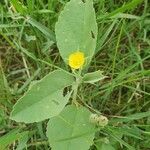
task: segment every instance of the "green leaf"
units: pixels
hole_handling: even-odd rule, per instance
[[[26,132],[19,133],[19,129],[15,129],[11,131],[5,135],[1,137],[0,138],[0,150],[6,150],[6,147],[13,143],[15,141],[20,139],[29,133],[25,131]]]
[[[118,132],[111,129],[112,128],[107,128],[107,131],[106,131],[114,140],[119,142],[119,143],[123,145],[130,150],[135,150],[135,148],[127,143],[123,140],[121,138],[122,134],[120,137],[120,133],[118,136]]]
[[[6,104],[7,102],[7,107],[11,107],[8,101],[9,100],[11,99],[11,95],[8,84],[6,78],[5,74],[4,73],[3,68],[1,64],[1,59],[0,62],[0,104]],[[0,114],[1,116],[1,112]]]
[[[120,13],[122,13],[128,10],[131,10],[137,7],[137,5],[138,5],[144,1],[145,0],[133,0],[130,2],[125,4],[119,8],[118,8],[112,12],[102,16],[101,18],[101,16],[97,19],[99,20],[103,18],[106,18],[104,19],[111,17],[112,17],[117,14]]]
[[[109,144],[105,143],[101,143],[103,142],[99,143],[96,145],[97,149],[98,150],[115,150],[115,149],[112,145],[108,143]]]
[[[18,144],[16,150],[22,150],[26,148],[27,149],[28,135],[28,134],[24,135],[23,137],[19,139]]]
[[[27,8],[22,4],[24,3],[22,3],[17,0],[11,0],[11,2],[13,6],[20,14],[25,15],[27,12]]]
[[[68,105],[59,115],[59,116],[54,117],[49,120],[47,130],[47,136],[49,140],[52,150],[78,150],[76,149],[83,150],[88,150],[93,143],[94,136],[95,132],[95,126],[89,122],[89,117],[91,113],[85,108],[83,107],[79,107],[79,108],[72,105]]]
[[[80,51],[84,53],[86,58],[87,58],[86,63],[88,64],[90,61],[95,51],[97,36],[97,27],[95,13],[93,6],[93,1],[91,0],[86,0],[84,3],[83,0],[71,0],[71,1],[67,3],[64,9],[61,13],[57,22],[55,30],[57,43],[60,53],[65,62],[68,64],[68,61],[69,55],[79,50]]]
[[[114,27],[116,24],[118,20],[116,19],[114,19],[114,20],[110,26],[106,31],[101,32],[101,35],[103,36],[99,37],[98,36],[98,40],[96,49],[96,53],[100,51],[104,45],[105,44],[107,43],[106,39],[107,41],[108,37],[112,36],[110,34],[114,28]]]
[[[67,103],[70,97],[71,93],[67,94],[64,98],[63,93],[63,88],[64,88],[70,85],[74,82],[74,77],[70,74],[62,70],[57,70],[52,72],[43,78],[42,80],[38,81],[30,86],[29,90],[28,91],[15,105],[11,114],[11,119],[16,120],[14,121],[20,122],[31,123],[41,121],[57,115],[60,113]]]
[[[129,122],[134,120],[138,120],[146,117],[150,117],[150,111],[148,111],[146,112],[137,113],[130,115],[126,116],[117,118],[114,118],[110,120],[111,123],[120,122]]]
[[[56,42],[55,35],[53,32],[54,31],[49,30],[46,26],[43,25],[39,22],[38,22],[34,19],[28,16],[27,21],[29,23],[34,27],[35,27],[40,31],[50,40],[54,42]]]
[[[113,18],[120,18],[133,19],[139,20],[140,18],[140,16],[138,16],[126,13],[119,13],[112,17]]]
[[[105,78],[107,77],[101,74],[104,72],[99,70],[91,73],[89,73],[85,74],[83,78],[83,82],[86,83],[94,83],[104,79]]]

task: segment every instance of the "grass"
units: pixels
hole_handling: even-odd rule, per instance
[[[109,77],[102,82],[92,85],[86,85],[79,87],[78,98],[88,105],[108,116],[111,125],[105,129],[100,131],[94,143],[102,141],[107,138],[114,147],[119,150],[133,149],[140,150],[146,150],[150,149],[150,75],[150,15],[150,2],[147,0],[135,0],[131,1],[123,0],[94,0],[94,5],[96,12],[99,31],[96,52],[88,71],[92,71],[100,69],[104,71],[104,74]],[[48,149],[48,143],[45,134],[45,129],[46,121],[40,123],[27,125],[20,123],[15,123],[9,119],[9,115],[17,99],[22,96],[27,89],[31,81],[40,79],[48,73],[58,67],[67,69],[60,56],[56,44],[54,29],[57,19],[67,0],[20,0],[20,4],[15,0],[10,1],[5,0],[0,3],[0,147],[2,143],[9,145],[8,149],[15,149],[18,145],[23,148],[25,144],[26,149],[34,149],[39,150]],[[93,145],[92,150],[101,149]],[[20,129],[20,135],[18,132]]]

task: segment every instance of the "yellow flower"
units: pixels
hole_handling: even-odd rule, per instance
[[[82,68],[83,65],[85,61],[84,53],[78,51],[74,53],[69,56],[69,66],[74,69],[77,69]]]

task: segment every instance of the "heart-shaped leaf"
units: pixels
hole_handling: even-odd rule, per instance
[[[68,105],[70,106],[65,107],[65,109],[57,116],[50,119],[48,123],[47,132],[47,136],[49,140],[52,150],[78,150],[88,150],[93,143],[94,136],[95,132],[95,125],[91,123],[90,124],[89,117],[92,114],[87,109],[83,107],[79,107],[79,108],[72,105]]]

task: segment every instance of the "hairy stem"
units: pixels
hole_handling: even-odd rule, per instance
[[[73,104],[78,105],[77,98],[78,89],[79,85],[81,82],[81,70],[79,70],[78,74],[74,72],[75,76],[76,76],[76,80],[72,88],[73,88],[73,99],[72,103],[75,103]]]
[[[73,86],[73,101],[72,101],[76,106],[77,104],[77,99],[78,87],[79,85],[78,78],[76,78],[76,81],[74,85]]]

